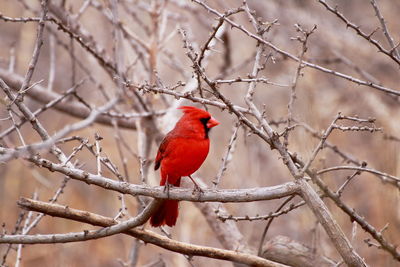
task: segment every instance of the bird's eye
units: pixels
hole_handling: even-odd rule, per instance
[[[205,118],[200,118],[200,120],[202,123],[202,124],[206,125],[207,123],[211,118],[212,117],[207,117]]]

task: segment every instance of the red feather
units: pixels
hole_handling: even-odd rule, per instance
[[[209,146],[210,142],[208,137],[208,133],[211,128],[219,124],[207,111],[189,106],[183,106],[178,109],[182,109],[184,113],[180,120],[176,123],[175,127],[164,138],[159,148],[155,161],[155,171],[161,166],[161,176],[160,185],[164,185],[168,182],[171,185],[179,187],[180,183],[181,177],[190,175],[199,169],[206,158],[209,151]],[[178,215],[178,201],[174,200],[165,200],[153,215],[150,220],[151,225],[155,227],[165,225],[171,226],[175,225]]]

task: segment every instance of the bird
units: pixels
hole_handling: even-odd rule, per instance
[[[155,160],[154,170],[160,169],[161,178],[160,185],[168,189],[170,184],[179,188],[182,177],[189,177],[193,182],[196,188],[200,190],[200,188],[192,178],[191,175],[198,170],[205,160],[209,152],[210,142],[209,135],[210,129],[220,124],[217,120],[212,117],[208,111],[191,106],[182,106],[178,108],[182,110],[183,114],[175,126],[164,138],[159,147]],[[152,215],[150,219],[151,226],[156,227],[167,225],[171,227],[175,225],[178,217],[178,200],[167,199],[162,201],[159,207]]]

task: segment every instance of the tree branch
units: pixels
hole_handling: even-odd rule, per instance
[[[130,229],[126,228],[123,233],[142,240],[146,243],[150,243],[172,251],[192,256],[200,256],[236,262],[254,266],[284,267],[285,265],[277,263],[252,255],[245,253],[209,247],[190,244],[173,240],[150,231],[133,228]],[[55,217],[59,217],[103,227],[111,229],[121,224],[117,221],[111,218],[84,211],[74,209],[69,207],[23,198],[18,201],[18,205],[25,209],[44,213]],[[52,238],[56,235],[36,235],[30,236],[22,235],[0,235],[0,243],[36,244],[39,243],[58,243],[57,238]]]

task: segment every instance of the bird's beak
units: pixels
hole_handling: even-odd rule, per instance
[[[212,117],[211,118],[207,123],[207,126],[209,129],[220,124],[217,120]]]

